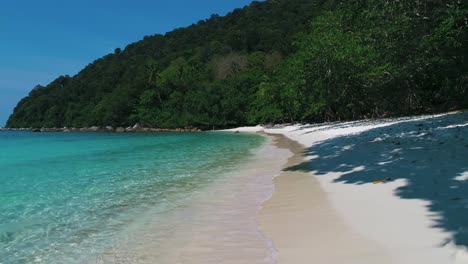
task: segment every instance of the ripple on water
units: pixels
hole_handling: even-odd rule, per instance
[[[0,136],[0,167],[2,171],[0,178],[0,256],[2,263],[81,263],[98,262],[107,263],[142,263],[158,257],[158,264],[176,258],[183,263],[188,259],[203,259],[214,264],[222,258],[224,263],[228,263],[242,253],[246,259],[256,260],[248,263],[270,263],[272,252],[270,242],[257,231],[255,213],[266,193],[272,191],[271,176],[279,163],[260,159],[250,151],[267,141],[261,136],[221,133],[179,134],[36,134],[20,132],[6,132]],[[264,164],[268,170],[258,171],[253,167],[251,159],[257,164]],[[244,166],[239,171],[239,164],[246,162],[251,165]]]

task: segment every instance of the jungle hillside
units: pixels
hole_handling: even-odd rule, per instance
[[[149,36],[92,62],[74,76],[61,76],[46,86],[36,86],[15,108],[7,123],[8,128],[39,127],[129,126],[137,123],[150,127],[166,128],[195,127],[206,129],[283,122],[316,122],[386,117],[447,111],[468,107],[468,2],[457,0],[348,0],[268,0],[237,9],[223,17],[216,15],[185,28],[176,29],[171,32]]]

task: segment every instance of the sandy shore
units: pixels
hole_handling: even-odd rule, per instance
[[[383,249],[371,241],[355,232],[344,223],[334,210],[325,193],[321,188],[318,180],[306,172],[298,171],[282,171],[284,172],[274,179],[275,191],[271,199],[264,203],[263,207],[258,216],[261,231],[272,239],[278,252],[278,263],[285,263],[330,263],[391,263],[390,258]],[[286,168],[300,164],[304,161],[304,146],[283,136],[276,136],[275,144],[279,147],[289,149],[293,154],[286,163]]]
[[[280,174],[283,167],[291,153],[288,149],[278,147],[273,143],[273,139],[268,137],[262,147],[255,149],[253,155],[227,172],[196,192],[190,194],[190,200],[175,209],[163,213],[148,211],[144,218],[139,219],[129,228],[127,236],[117,245],[100,257],[98,263],[135,263],[142,264],[146,263],[171,264],[206,264],[268,264],[277,263],[276,259],[277,255],[270,239],[260,232],[258,226],[257,212],[261,209],[262,203],[270,198],[274,189],[273,180],[274,176]]]
[[[452,263],[467,263],[468,225],[468,156],[468,112],[442,115],[313,125],[302,125],[270,129],[259,127],[236,128],[232,131],[247,132],[263,132],[283,135],[298,143],[286,143],[294,154],[280,176],[275,179],[275,191],[272,198],[266,202],[258,217],[261,230],[272,239],[278,254],[279,263],[346,263],[427,263],[431,264]]]

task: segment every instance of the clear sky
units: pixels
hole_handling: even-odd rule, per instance
[[[206,18],[215,13],[222,15],[236,8],[249,4],[252,0],[64,0],[15,0],[13,1],[2,1],[0,9],[0,127],[4,125],[17,102],[26,95],[37,84],[46,85],[60,75],[74,75],[89,63],[102,56],[112,52],[118,47],[123,48],[128,44],[140,40],[145,36],[169,31],[175,28],[186,26]]]

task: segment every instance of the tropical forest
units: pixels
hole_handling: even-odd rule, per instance
[[[8,128],[41,127],[130,126],[136,123],[149,127],[168,128],[193,127],[204,129],[223,128],[247,125],[278,123],[338,121],[443,112],[468,107],[468,2],[460,0],[268,0],[251,4],[222,16],[214,15],[193,25],[163,34],[151,35],[94,61],[74,76],[60,76],[48,85],[34,87],[26,98],[19,102],[7,123]]]

